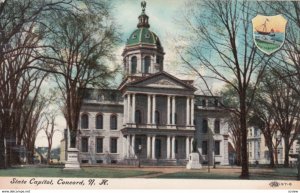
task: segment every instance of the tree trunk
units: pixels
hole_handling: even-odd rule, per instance
[[[70,147],[72,148],[76,148],[76,131],[72,130],[70,130]]]
[[[247,131],[246,112],[246,101],[245,92],[244,92],[240,94],[240,122],[242,139],[241,140],[241,146],[242,164],[242,170],[240,178],[247,179],[249,178],[249,170],[248,161],[247,142]]]
[[[289,143],[289,137],[284,137],[284,142],[285,146],[284,147],[285,151],[284,158],[284,167],[289,167],[289,152],[290,148]]]
[[[6,169],[7,167],[5,160],[6,160],[5,149],[5,142],[4,137],[5,136],[1,135],[0,144],[0,153],[1,151],[0,156],[0,169]]]
[[[278,146],[274,147],[274,153],[273,151],[275,158],[275,164],[278,165],[278,147],[276,147]]]
[[[51,146],[52,145],[48,144],[48,148],[47,157],[47,164],[50,164],[50,158],[51,150]]]
[[[272,141],[270,141],[270,138],[267,143],[269,143],[267,145],[269,150],[270,162],[270,167],[273,168],[275,167],[274,157],[274,153],[272,143]]]
[[[238,141],[236,145],[236,164],[239,166],[241,166],[241,144],[240,140],[236,140]]]

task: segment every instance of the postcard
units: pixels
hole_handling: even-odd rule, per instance
[[[300,91],[299,87],[300,77],[300,1],[206,0],[142,0],[138,1],[72,0],[25,0],[1,0],[0,6],[0,190],[4,193],[10,193],[52,190],[67,191],[130,190],[201,189],[207,191],[242,191],[246,190],[296,192],[300,191]]]

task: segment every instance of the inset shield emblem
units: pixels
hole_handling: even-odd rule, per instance
[[[253,29],[253,38],[256,46],[263,52],[269,55],[275,52],[280,49],[283,45],[285,40],[285,33],[287,21],[282,15],[270,16],[258,15],[252,19]]]

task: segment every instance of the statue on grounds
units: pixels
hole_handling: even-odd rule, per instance
[[[197,149],[197,141],[195,138],[192,143],[192,153],[194,153],[198,152]]]
[[[201,169],[202,167],[202,166],[200,162],[198,150],[197,145],[197,141],[195,138],[192,143],[192,152],[189,156],[189,160],[186,166],[187,169]]]

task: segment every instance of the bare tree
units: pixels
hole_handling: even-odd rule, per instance
[[[242,165],[241,178],[249,178],[249,173],[247,147],[247,118],[253,98],[256,89],[267,64],[263,56],[257,49],[252,39],[251,19],[257,14],[252,12],[256,5],[255,2],[231,0],[217,1],[206,1],[191,1],[189,9],[184,18],[184,22],[189,35],[191,34],[190,38],[191,44],[183,48],[184,51],[179,52],[184,62],[208,85],[211,79],[222,81],[231,86],[235,91],[239,100],[239,106],[234,112],[239,118],[241,133],[241,147]],[[253,85],[254,91],[250,100],[247,100],[247,94],[251,83]],[[207,70],[205,75],[198,70],[201,65]],[[212,91],[207,87],[208,91],[213,95]]]
[[[276,137],[278,129],[278,127],[275,121],[274,109],[273,109],[271,104],[271,100],[266,92],[268,91],[264,90],[269,88],[264,88],[262,84],[259,90],[256,94],[251,114],[250,121],[250,125],[257,126],[262,132],[265,139],[265,142],[268,148],[269,152],[270,162],[270,166],[271,168],[275,167],[274,154],[274,147],[275,149],[279,145],[277,141],[276,141],[274,145],[273,141],[274,137]],[[275,158],[277,155],[277,151],[275,151]],[[275,111],[277,110],[276,108]]]
[[[46,135],[48,143],[47,161],[48,164],[50,164],[52,146],[53,142],[53,137],[55,133],[57,130],[55,128],[55,120],[57,116],[56,112],[54,111],[50,112],[47,112],[45,115],[45,122],[42,128],[44,131]]]
[[[279,80],[273,73],[273,78],[270,73],[271,78],[264,78],[263,82],[265,89],[265,93],[269,99],[268,100],[270,101],[268,109],[273,113],[275,123],[276,123],[284,141],[285,154],[284,157],[284,164],[287,168],[289,165],[289,151],[291,146],[296,139],[299,132],[299,128],[300,120],[299,121],[300,114],[299,110],[300,106],[300,102],[299,97],[295,91],[286,84],[284,80]]]
[[[20,137],[23,132],[19,130],[19,126],[24,122],[25,118],[21,116],[25,107],[32,96],[39,90],[34,86],[39,86],[40,77],[40,73],[34,72],[28,68],[36,65],[41,58],[38,52],[42,46],[41,41],[44,37],[43,30],[38,29],[38,27],[41,23],[43,14],[52,10],[59,10],[63,7],[62,4],[69,4],[69,1],[52,1],[26,0],[22,1],[14,0],[0,2],[0,5],[0,76],[0,160],[0,168],[6,168],[6,164],[5,160],[10,159],[7,163],[12,164],[15,158],[12,154],[12,150],[8,151],[8,157],[4,154],[7,143],[11,150],[16,144],[20,144],[21,137]],[[20,129],[24,131],[24,126]],[[31,94],[27,92],[32,92]]]
[[[113,57],[113,49],[118,41],[118,37],[116,31],[116,27],[110,16],[111,9],[106,1],[89,1],[89,3],[84,5],[88,8],[80,12],[76,11],[75,13],[65,12],[58,12],[52,15],[50,22],[50,26],[51,32],[48,37],[48,41],[52,49],[47,51],[49,62],[51,65],[49,69],[55,73],[55,80],[61,92],[63,100],[63,113],[67,123],[67,126],[70,131],[70,141],[71,147],[76,147],[76,136],[79,119],[80,110],[86,87],[107,87],[109,78],[111,78],[115,71],[109,68],[108,63]],[[93,2],[97,2],[96,7]],[[94,13],[96,9],[98,13]]]

